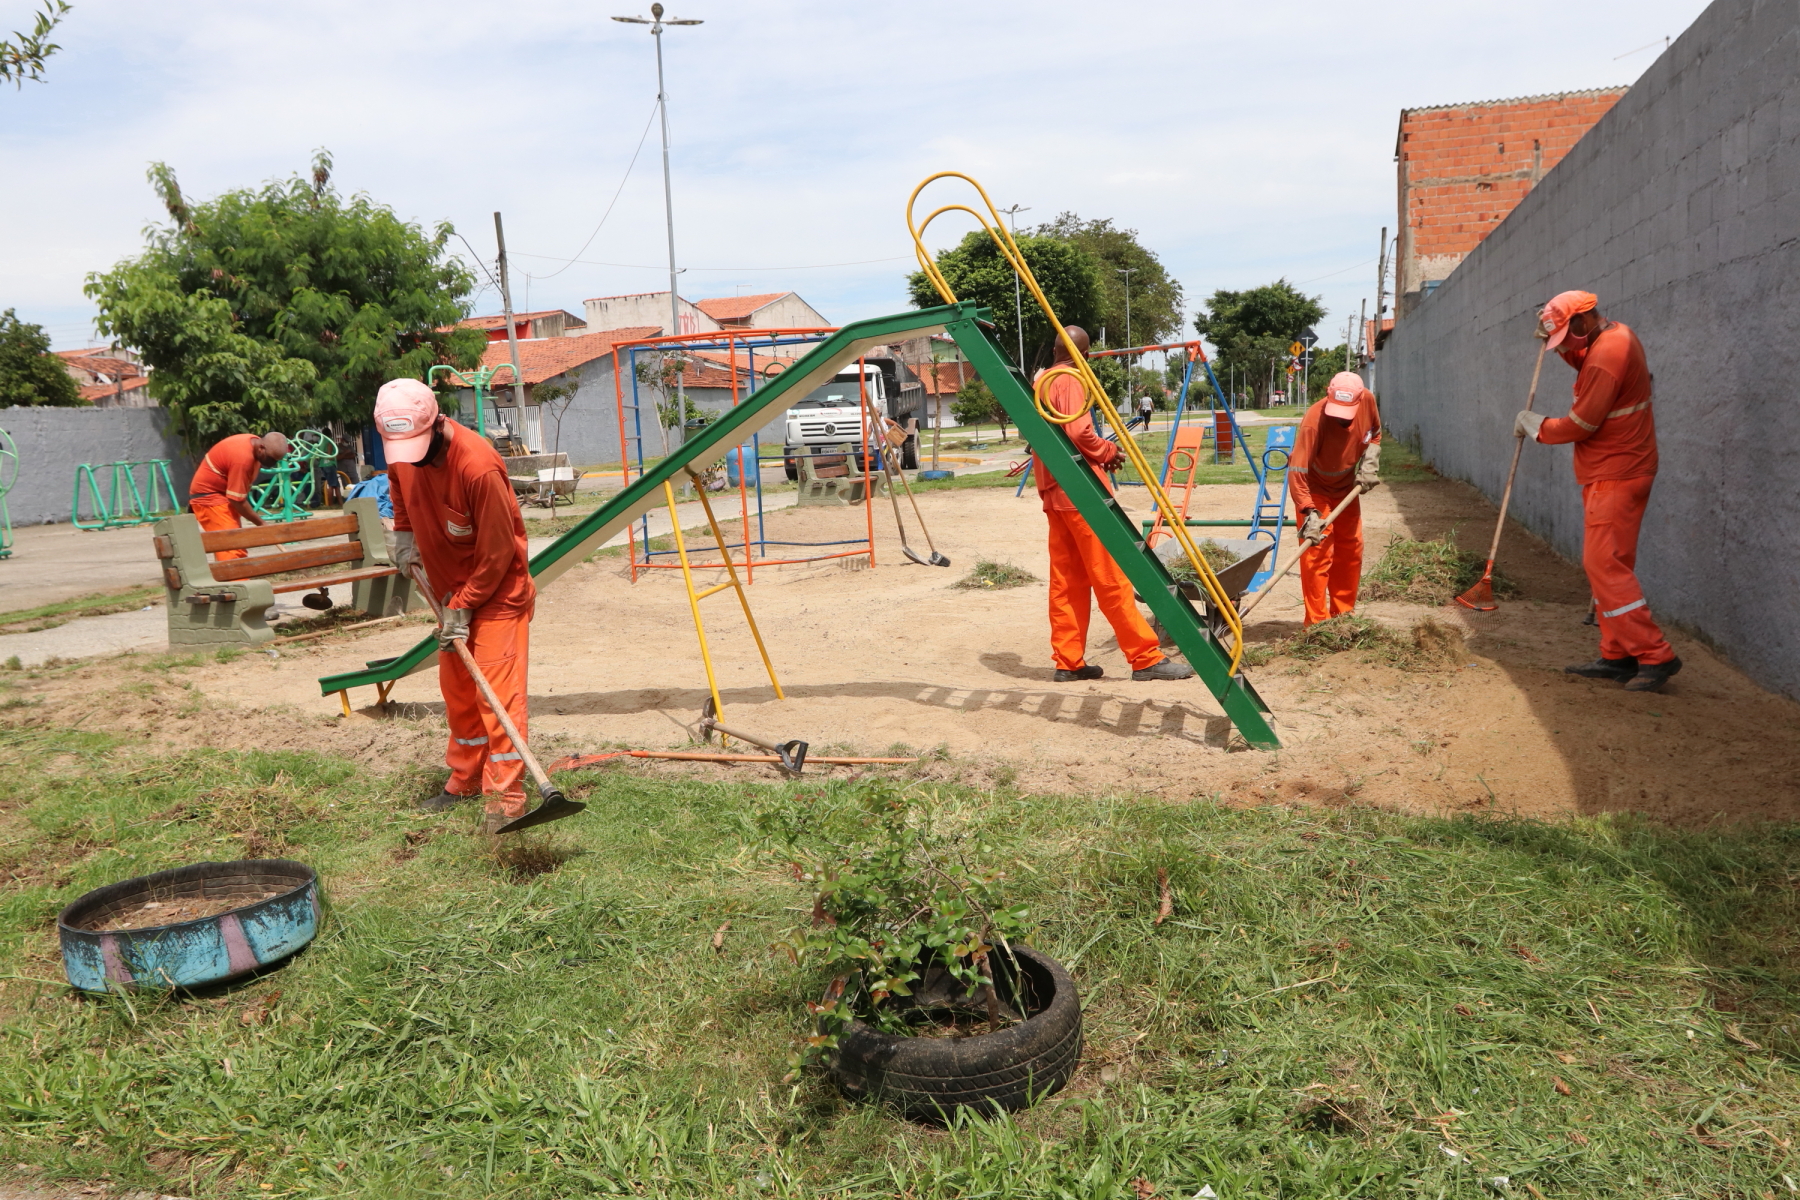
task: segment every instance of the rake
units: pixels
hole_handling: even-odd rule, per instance
[[[1494,535],[1482,576],[1473,586],[1456,598],[1456,602],[1474,611],[1486,612],[1495,611],[1498,606],[1493,593],[1492,574],[1524,442],[1523,435],[1515,437],[1515,450],[1504,491]],[[1532,409],[1548,342],[1541,342],[1526,405],[1526,412]]]

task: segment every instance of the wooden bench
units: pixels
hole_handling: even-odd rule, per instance
[[[206,533],[192,514],[182,513],[156,522],[153,542],[167,592],[169,642],[173,645],[222,645],[262,643],[277,636],[264,619],[277,594],[314,591],[338,584],[354,584],[351,606],[378,618],[406,612],[412,598],[408,581],[401,578],[390,561],[375,498],[365,497],[346,502],[343,515]],[[209,560],[210,553],[302,542],[311,544],[281,552],[220,561]],[[349,569],[274,582],[269,577],[326,567],[345,567]]]

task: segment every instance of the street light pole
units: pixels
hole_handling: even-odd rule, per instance
[[[672,336],[680,333],[675,240],[673,230],[672,192],[670,161],[670,146],[661,36],[665,25],[692,26],[702,24],[703,20],[670,18],[663,20],[664,6],[659,2],[651,4],[651,18],[620,16],[611,18],[622,23],[648,24],[655,41],[658,87],[657,97],[660,114],[666,222],[668,249],[671,321],[668,333]],[[678,413],[678,423],[685,419],[685,411]]]
[[[1015,298],[1016,324],[1018,339],[1018,355],[1017,364],[1022,372],[1027,368],[1024,359],[1021,286],[1019,274],[1015,268]],[[1022,206],[1015,203],[1011,208],[997,210],[1009,215],[1011,219],[1011,232],[1016,244],[1016,216],[1018,212],[1031,210],[1028,206]]]
[[[1125,278],[1126,319],[1127,323],[1127,347],[1132,347],[1136,344],[1132,341],[1130,277],[1138,268],[1115,268],[1116,272],[1122,274]],[[1126,358],[1127,374],[1126,387],[1128,412],[1135,399],[1131,394],[1133,387],[1133,371],[1135,355]]]

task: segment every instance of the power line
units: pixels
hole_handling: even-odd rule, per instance
[[[617,203],[636,163],[658,111],[658,105],[653,105],[652,110],[636,148],[611,201],[602,217],[588,238],[578,250],[576,256],[571,258],[558,270],[549,274],[534,277],[527,273],[528,280],[532,278],[548,279],[553,278],[581,259],[577,256],[587,249],[606,222]],[[514,251],[515,256],[521,252]]]

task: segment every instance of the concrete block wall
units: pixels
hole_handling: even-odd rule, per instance
[[[1534,312],[1552,294],[1575,287],[1597,293],[1603,314],[1629,324],[1643,340],[1653,374],[1662,466],[1643,530],[1638,567],[1654,614],[1697,629],[1764,686],[1800,698],[1800,366],[1800,5],[1793,0],[1716,0],[1443,284],[1398,324],[1371,372],[1390,431],[1417,439],[1436,468],[1499,499],[1512,449],[1511,424],[1526,395],[1535,353]],[[1579,559],[1582,522],[1569,448],[1526,445],[1511,513],[1571,558]],[[1552,354],[1546,359],[1537,407],[1553,416],[1568,412],[1573,373]]]
[[[167,411],[161,408],[15,407],[0,409],[0,427],[13,438],[19,457],[17,482],[5,499],[14,525],[69,522],[77,464],[100,465],[117,461],[170,460],[169,472],[180,504],[186,504],[186,490],[197,461],[180,439],[169,430]],[[103,496],[110,485],[106,478],[99,478]]]

